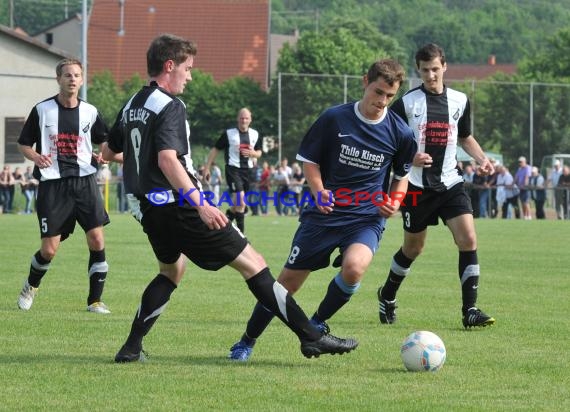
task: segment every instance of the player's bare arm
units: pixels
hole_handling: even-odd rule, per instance
[[[109,162],[111,161],[119,163],[123,163],[123,154],[121,153],[116,153],[109,149],[108,144],[107,142],[103,143],[99,146],[99,156],[100,158],[99,163],[105,162]]]
[[[319,165],[308,162],[303,162],[303,172],[311,190],[311,192],[315,198],[317,209],[324,214],[328,214],[333,211],[334,203],[334,197],[331,191],[325,189],[323,183]]]
[[[42,168],[46,168],[52,166],[52,158],[48,155],[43,155],[38,153],[34,150],[32,146],[30,146],[19,144],[18,146],[19,150],[24,156],[27,159],[32,161],[37,167]]]
[[[487,157],[477,141],[471,134],[468,138],[458,139],[461,146],[470,156],[474,158],[477,163],[480,167],[481,175],[489,175],[494,173],[494,166]]]
[[[383,204],[379,206],[379,211],[380,215],[386,218],[390,218],[399,211],[402,202],[408,187],[408,177],[404,177],[399,179],[395,178],[392,181],[389,192],[386,196],[386,200]]]
[[[422,152],[418,152],[414,157],[413,162],[413,166],[424,168],[430,168],[433,162],[432,156],[427,153]]]
[[[208,156],[206,163],[204,166],[203,172],[203,176],[205,180],[205,181],[209,181],[211,176],[210,170],[213,163],[218,153],[219,152],[217,148],[213,147],[209,153]]]

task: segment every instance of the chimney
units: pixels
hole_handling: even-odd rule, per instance
[[[496,56],[492,54],[488,56],[488,65],[493,66],[496,64]]]

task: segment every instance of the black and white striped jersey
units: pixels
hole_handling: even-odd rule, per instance
[[[428,92],[422,85],[409,91],[392,105],[391,109],[403,118],[413,130],[418,144],[418,152],[424,152],[430,154],[433,160],[432,166],[428,168],[412,167],[409,177],[409,182],[418,187],[438,191],[444,191],[464,180],[457,169],[456,151],[459,139],[471,136],[470,121],[470,107],[468,98],[464,93],[445,87],[443,93],[435,94]]]
[[[78,106],[73,108],[63,107],[54,96],[39,103],[33,108],[25,123],[18,140],[19,144],[32,147],[35,143],[35,152],[52,157],[52,163],[50,167],[40,169],[36,166],[33,173],[35,178],[42,181],[75,176],[87,176],[97,172],[97,164],[93,156],[93,144],[100,144],[106,141],[108,136],[108,129],[100,117],[96,108],[89,103],[79,100]]]
[[[158,153],[162,150],[175,150],[179,160],[196,186],[200,188],[190,156],[190,145],[189,141],[190,129],[188,124],[185,104],[178,98],[158,86],[155,81],[148,86],[145,86],[131,98],[119,113],[109,135],[109,148],[116,153],[123,153],[123,176],[126,193],[133,194],[139,199],[148,198],[158,191],[162,191],[169,196],[161,203],[171,203],[178,200],[178,188],[173,188],[158,166]]]
[[[240,153],[240,145],[245,145],[252,146],[257,151],[262,149],[262,141],[257,130],[250,128],[245,132],[240,131],[238,128],[231,128],[222,133],[222,134],[215,144],[216,149],[220,150],[224,150],[225,162],[228,165],[239,168],[251,168],[254,166],[252,158],[243,156]]]

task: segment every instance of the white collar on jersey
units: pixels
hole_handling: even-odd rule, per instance
[[[360,102],[361,101],[357,101],[354,105],[354,111],[356,115],[359,119],[365,123],[370,124],[377,124],[383,121],[387,114],[388,108],[384,108],[384,112],[380,118],[376,120],[372,120],[367,118],[360,112],[358,107]]]

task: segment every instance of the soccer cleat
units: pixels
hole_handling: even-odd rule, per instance
[[[18,302],[17,300],[18,307],[22,310],[26,310],[26,311],[30,309],[33,303],[35,297],[38,292],[38,288],[34,287],[29,284],[27,280],[26,280],[22,289],[18,297]]]
[[[381,324],[392,324],[396,322],[396,315],[395,311],[397,307],[395,298],[393,301],[389,301],[383,298],[381,294],[382,288],[380,287],[377,292],[379,303],[379,316]]]
[[[489,316],[477,308],[473,307],[463,313],[463,325],[466,329],[473,327],[484,327],[493,325],[495,323],[495,319],[493,317]]]
[[[237,361],[245,362],[251,357],[255,343],[255,339],[253,339],[252,343],[248,344],[242,339],[236,343],[230,348],[230,352],[227,358],[232,360]]]
[[[355,349],[358,345],[358,341],[352,338],[342,339],[344,338],[339,338],[330,334],[323,334],[318,340],[312,341],[301,341],[301,352],[306,358],[317,357],[317,358],[322,354],[340,354],[347,353]]]
[[[101,314],[110,314],[111,312],[106,305],[102,302],[98,301],[91,304],[92,305],[87,306],[87,311],[94,313]]]
[[[116,355],[114,359],[116,363],[125,363],[136,362],[138,361],[143,362],[148,359],[148,354],[144,351],[142,349],[138,351],[130,348],[125,345],[124,344]]]
[[[323,334],[327,334],[330,333],[330,329],[327,323],[323,321],[320,321],[316,320],[314,316],[310,319],[310,323],[318,330]]]

